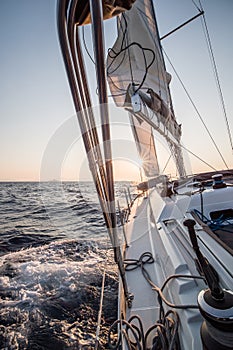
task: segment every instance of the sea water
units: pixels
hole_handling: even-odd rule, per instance
[[[103,307],[101,323],[99,349],[108,349],[107,340],[108,328],[117,316],[117,284],[118,276],[109,239],[93,184],[89,182],[64,182],[24,183],[20,182],[10,183],[0,183],[0,341],[0,349],[94,349],[103,273],[106,277],[105,281]],[[125,190],[131,184],[119,182],[116,186],[116,195],[121,207],[126,207]],[[135,188],[131,187],[131,193]]]

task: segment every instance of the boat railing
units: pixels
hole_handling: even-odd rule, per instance
[[[82,47],[79,37],[79,25],[84,24],[86,20],[80,23],[80,0],[58,0],[57,15],[57,22],[59,39],[74,105],[81,131],[83,141],[92,175],[109,235],[114,251],[114,257],[117,264],[122,281],[125,297],[129,307],[132,301],[132,297],[129,293],[125,275],[125,271],[123,258],[117,232],[114,184],[112,161],[111,140],[106,79],[104,52],[102,0],[89,0],[89,13],[86,12],[88,3],[88,0],[83,9],[85,18],[90,17],[90,21],[92,26],[92,35],[95,57],[96,77],[99,102],[99,109],[102,128],[101,129],[101,134],[103,145],[103,151],[101,150],[99,136],[97,129],[94,113],[82,51]]]

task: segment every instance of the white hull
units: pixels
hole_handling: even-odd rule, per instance
[[[176,274],[200,276],[195,265],[195,255],[189,237],[187,229],[183,224],[184,219],[193,218],[190,212],[190,208],[196,200],[195,195],[191,197],[186,195],[161,198],[156,189],[150,189],[145,197],[139,197],[133,204],[125,229],[127,240],[129,247],[125,249],[125,259],[138,259],[144,252],[150,252],[155,260],[152,264],[144,264],[153,283],[160,288],[169,276]],[[143,276],[141,269],[138,268],[132,271],[126,271],[126,278],[129,290],[134,296],[131,308],[126,307],[124,313],[126,321],[132,316],[137,314],[142,321],[145,332],[159,320],[159,305],[157,301],[157,294]],[[200,250],[219,274],[222,288],[233,290],[233,282],[231,268],[233,264],[233,256],[220,245],[211,235],[204,231],[200,225],[195,225]],[[203,280],[195,279],[173,278],[164,289],[166,299],[177,305],[197,304],[197,298],[200,291],[208,287]],[[186,310],[176,309],[180,319],[179,336],[182,349],[201,349],[200,327],[203,320],[199,309],[187,308]],[[226,189],[210,190],[211,196],[216,195],[217,203],[212,200],[212,206],[225,208],[232,204],[233,192],[233,187],[227,188],[228,196],[226,194]],[[121,300],[121,315],[124,303]],[[171,308],[165,305],[165,311]],[[231,198],[231,203],[228,202],[228,197]],[[122,292],[120,297],[125,298]]]

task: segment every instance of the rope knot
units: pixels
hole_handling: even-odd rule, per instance
[[[125,268],[126,271],[131,271],[137,269],[138,267],[142,268],[145,264],[152,264],[154,261],[154,259],[151,252],[144,252],[140,257],[139,259],[126,259],[124,260]]]

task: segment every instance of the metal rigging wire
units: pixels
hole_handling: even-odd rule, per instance
[[[166,57],[174,72],[182,86],[187,96],[195,110],[204,127],[213,143],[223,162],[227,169],[229,169],[229,168],[221,152],[214,139],[209,130],[202,117],[195,104],[188,91],[180,77],[174,66],[163,48],[163,51]]]
[[[196,4],[194,0],[192,0],[193,5],[194,5],[199,12],[203,12],[201,11],[203,10],[202,5],[200,9],[197,4]],[[199,2],[200,2],[200,1],[199,0]],[[200,5],[201,5],[201,4],[200,3]]]
[[[204,34],[205,34],[206,41],[211,61],[213,66],[213,70],[219,95],[222,108],[225,121],[228,135],[231,148],[233,154],[233,142],[229,123],[226,110],[226,107],[220,82],[218,71],[214,55],[210,37],[207,25],[206,19],[204,13],[203,15],[203,22],[202,20]],[[200,0],[199,1],[199,5],[200,3],[201,10],[203,10],[202,5]]]
[[[205,17],[201,0],[199,0],[199,8],[195,1],[193,0],[192,1],[194,5],[199,11],[203,11],[203,19],[202,23],[203,27],[203,30],[205,37],[210,58],[213,68],[214,75],[217,87],[219,94],[221,104],[224,117],[226,125],[228,135],[231,148],[233,154],[233,143],[231,131],[226,110],[226,107],[220,82],[218,71],[214,55],[210,37],[207,25],[207,22]]]
[[[95,62],[92,56],[91,55],[86,43],[85,34],[85,26],[82,26],[82,38],[84,47],[87,54],[93,64],[95,65]]]
[[[191,155],[195,157],[206,165],[212,169],[212,170],[216,171],[218,170],[204,160],[190,150],[185,147],[185,146],[181,144],[180,146],[186,151],[191,154]]]

